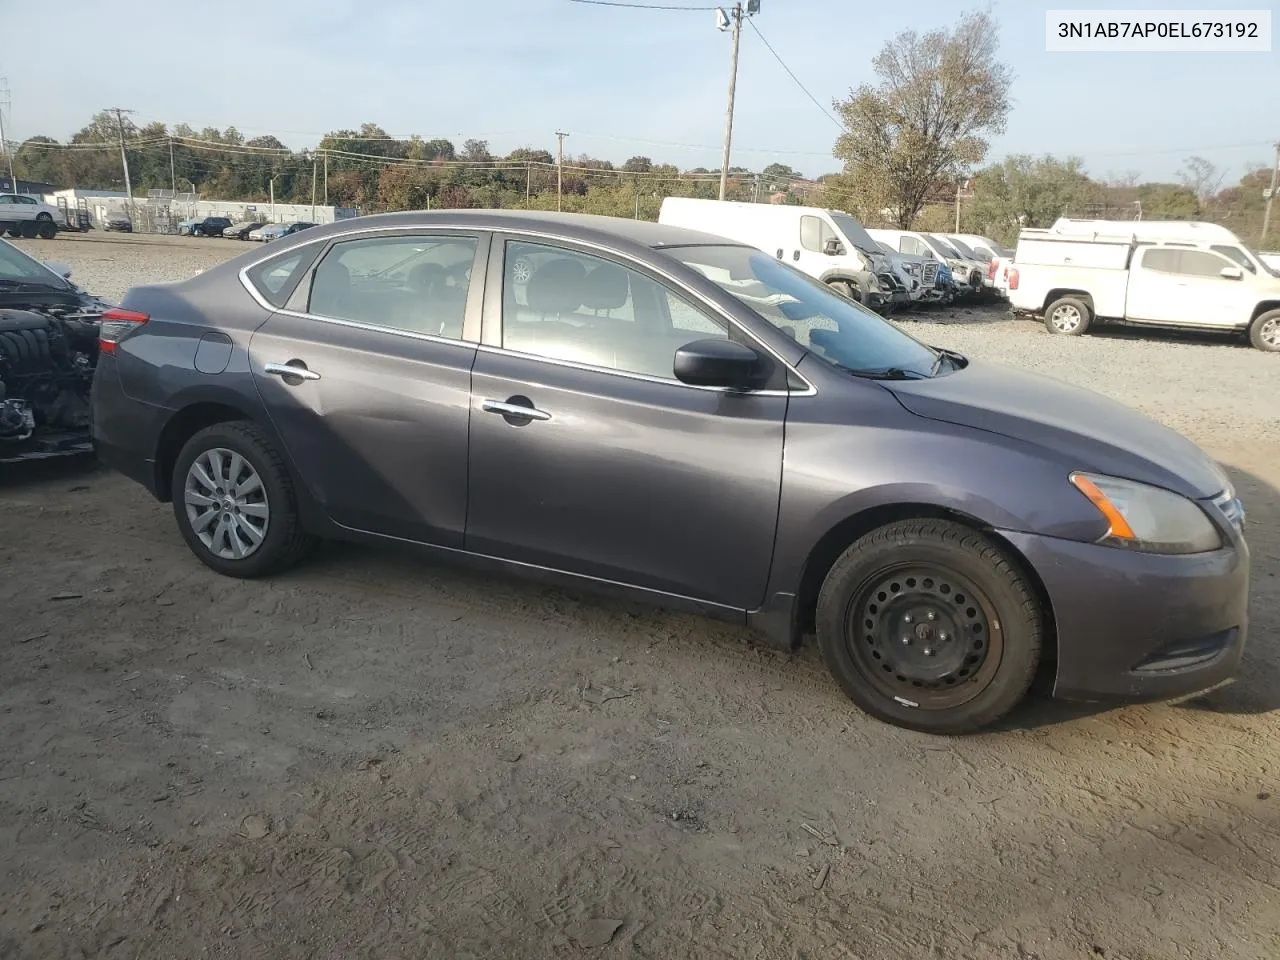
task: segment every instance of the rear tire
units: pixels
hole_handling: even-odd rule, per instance
[[[1249,341],[1254,348],[1268,352],[1280,352],[1280,310],[1273,310],[1260,314],[1249,327]]]
[[[1079,336],[1084,334],[1092,324],[1093,315],[1089,306],[1084,300],[1073,297],[1065,297],[1052,302],[1045,311],[1044,320],[1046,328],[1050,333],[1071,336]]]
[[[293,481],[280,454],[262,427],[244,420],[217,424],[199,431],[187,441],[177,456],[172,477],[172,501],[177,526],[193,553],[211,569],[228,577],[247,578],[266,576],[288,569],[302,558],[314,540],[302,528]]]
[[[1024,698],[1036,673],[1044,636],[1043,616],[1034,590],[1003,550],[980,533],[955,523],[932,518],[894,522],[861,537],[838,558],[826,576],[816,606],[817,637],[825,663],[848,696],[864,711],[887,723],[934,734],[960,734],[983,728],[1005,715]]]

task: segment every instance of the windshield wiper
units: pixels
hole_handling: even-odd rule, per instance
[[[929,377],[936,377],[940,370],[944,361],[949,360],[955,369],[961,369],[966,365],[967,361],[963,354],[948,349],[933,347],[937,354]]]
[[[9,289],[51,289],[56,290],[61,289],[54,284],[36,280],[21,280],[10,278],[0,278],[0,288]]]
[[[911,371],[898,367],[869,368],[861,369],[844,367],[840,368],[853,375],[867,379],[888,380],[904,380],[927,379],[927,376],[917,371]]]

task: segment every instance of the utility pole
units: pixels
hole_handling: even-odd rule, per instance
[[[270,215],[270,219],[273,224],[275,220],[274,181],[281,175],[278,173],[272,175],[269,181]]]
[[[176,181],[173,146],[173,140],[171,136],[168,142],[171,173],[171,189],[174,194],[176,194]]]
[[[961,201],[963,184],[958,182],[957,186],[955,200],[955,233],[960,234]]]
[[[17,183],[14,172],[13,159],[4,131],[3,109],[11,105],[7,78],[0,78],[4,85],[0,92],[0,115],[0,144],[3,148],[7,162],[12,193],[18,193]]]
[[[317,160],[313,154],[313,172],[311,198],[311,212],[312,222],[314,223],[316,219],[316,201],[317,179]]]
[[[564,139],[568,134],[557,130],[556,135],[558,139],[557,180],[557,211],[562,211],[562,195],[563,179],[562,175],[563,163],[563,155]]]
[[[727,16],[723,10],[716,10],[720,17],[721,29],[731,28],[732,37],[731,48],[731,74],[729,83],[722,158],[722,165],[719,192],[719,200],[724,201],[727,195],[727,185],[730,160],[732,132],[742,19],[744,15],[741,2],[735,4]],[[726,15],[730,23],[725,25]]]
[[[130,207],[133,199],[125,142],[123,119],[123,114],[133,114],[133,110],[116,107],[107,109],[117,115],[119,141],[126,192]]]
[[[1275,161],[1272,168],[1270,186],[1267,195],[1262,232],[1260,243],[1265,243],[1268,233],[1271,216],[1272,206],[1277,187],[1277,176],[1280,171],[1280,143],[1277,143]]]
[[[323,193],[325,206],[329,206],[328,183],[328,154],[326,150],[323,155],[323,168],[324,184]]]
[[[531,200],[531,184],[532,162],[530,161],[527,165],[526,178],[526,209],[529,209]]]

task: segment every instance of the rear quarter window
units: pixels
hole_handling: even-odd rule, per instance
[[[310,244],[258,263],[246,270],[246,277],[258,293],[269,303],[278,308],[283,307],[298,281],[313,261],[319,248],[319,244]]]

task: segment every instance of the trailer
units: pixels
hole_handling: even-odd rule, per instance
[[[58,230],[64,232],[88,232],[92,226],[86,198],[77,198],[75,209],[71,208],[66,197],[59,196],[57,200],[57,207],[61,215],[61,219],[57,223]]]

